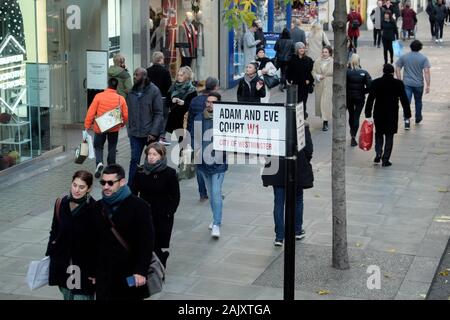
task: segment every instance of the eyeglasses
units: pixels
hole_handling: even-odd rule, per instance
[[[107,183],[109,186],[113,186],[116,182],[120,181],[120,179],[112,181],[108,180],[109,181],[104,180],[100,180],[99,183],[103,186],[105,186]]]

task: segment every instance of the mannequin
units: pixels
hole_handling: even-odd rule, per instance
[[[165,50],[166,38],[166,23],[167,19],[166,18],[162,18],[158,27],[156,28],[151,37],[150,44],[151,42],[151,49],[157,51],[163,51],[164,48]]]
[[[193,26],[194,17],[192,12],[186,12],[185,20],[179,27],[178,38],[178,42],[184,44],[188,44],[190,47],[184,47],[180,48],[181,62],[181,66],[187,66],[191,67],[192,60],[197,58],[197,47],[198,43],[197,32],[194,25]]]
[[[207,69],[204,64],[206,61],[205,55],[204,34],[204,25],[202,21],[202,11],[198,11],[196,15],[196,19],[193,23],[196,28],[197,32],[198,45],[197,50],[196,68],[197,72],[196,72],[198,80],[205,80],[207,76],[203,75],[205,69],[206,71]]]

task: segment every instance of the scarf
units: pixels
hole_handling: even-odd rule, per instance
[[[272,59],[266,58],[268,57],[265,57],[261,58],[257,58],[256,61],[260,63],[259,64],[258,70],[261,70],[265,68],[267,63],[272,61],[270,60]]]
[[[161,159],[163,160],[158,160],[156,163],[152,164],[149,163],[147,158],[146,156],[144,163],[143,170],[146,175],[151,175],[149,174],[160,172],[166,169],[167,167],[167,158]]]
[[[210,112],[205,108],[203,112],[203,114],[204,118],[208,120],[213,119],[213,112]]]
[[[174,83],[170,89],[171,94],[171,98],[172,98],[176,97],[182,99],[180,100],[185,100],[188,95],[196,91],[196,88],[193,86],[191,81],[179,82],[178,81]]]
[[[81,209],[88,203],[89,203],[90,197],[87,192],[86,195],[79,199],[75,199],[70,191],[69,190],[69,194],[67,198],[69,202],[69,209],[70,207],[70,202],[77,204],[77,205],[72,211],[71,209],[71,213],[73,217],[77,216],[80,212]]]
[[[251,76],[249,76],[246,72],[244,76],[244,81],[246,82],[248,86],[250,91],[251,91],[251,81],[254,80],[257,75],[256,73]]]
[[[131,191],[129,187],[127,185],[122,187],[117,191],[110,196],[107,196],[103,194],[102,202],[106,208],[107,212],[110,217],[116,212],[122,201],[131,195]]]

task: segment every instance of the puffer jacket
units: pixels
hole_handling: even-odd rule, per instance
[[[108,132],[117,132],[127,123],[128,119],[128,111],[127,104],[125,100],[122,96],[118,94],[116,90],[108,88],[103,92],[97,94],[91,104],[89,108],[86,116],[84,125],[86,130],[88,130],[94,122],[94,132],[97,133],[101,133],[101,132],[96,122],[94,121],[96,117],[98,117],[102,115],[106,112],[110,111],[116,108],[120,105],[122,115],[123,125],[121,126],[117,126]]]
[[[351,98],[357,100],[364,100],[365,96],[368,92],[372,80],[370,74],[365,70],[361,69],[357,70],[347,69],[347,86],[346,84],[347,91],[347,98]]]
[[[445,19],[447,15],[447,9],[445,5],[443,4],[440,5],[438,4],[434,6],[434,15],[437,22],[444,22]]]
[[[292,39],[278,39],[274,47],[274,49],[276,52],[276,57],[278,61],[285,62],[290,61],[291,58],[294,53],[294,44]]]

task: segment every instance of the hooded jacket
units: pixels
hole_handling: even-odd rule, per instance
[[[125,98],[127,97],[127,95],[131,90],[133,86],[132,78],[127,70],[118,66],[111,66],[108,71],[108,78],[116,78],[118,81],[118,85],[117,90],[118,94],[119,94]]]

